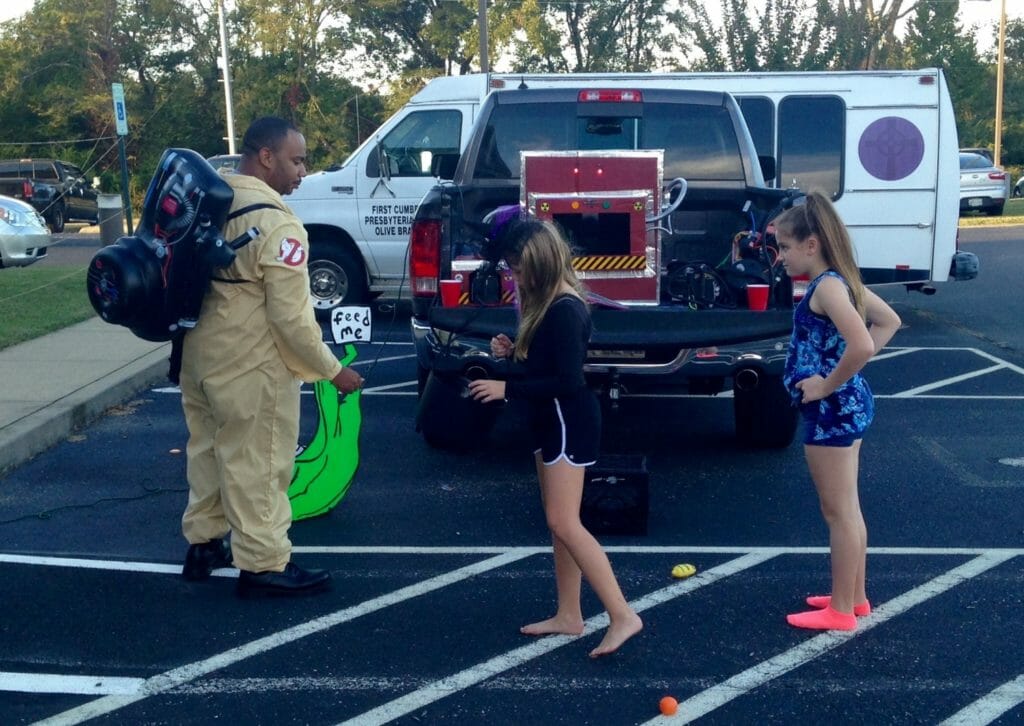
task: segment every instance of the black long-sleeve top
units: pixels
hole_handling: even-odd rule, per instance
[[[530,345],[527,360],[513,368],[513,374],[506,383],[506,399],[518,398],[536,401],[567,397],[586,387],[583,371],[587,347],[593,329],[587,306],[575,295],[563,294],[552,303],[537,329]]]

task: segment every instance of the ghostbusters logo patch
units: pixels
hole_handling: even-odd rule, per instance
[[[286,238],[280,243],[279,254],[275,260],[285,263],[285,265],[294,267],[299,266],[306,260],[306,252],[298,240],[291,238]]]

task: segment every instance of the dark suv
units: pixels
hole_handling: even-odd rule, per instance
[[[94,222],[98,220],[98,194],[93,184],[87,181],[82,170],[69,162],[50,159],[21,159],[0,161],[0,193],[30,203],[42,215],[55,233],[63,231],[65,222],[71,220]]]

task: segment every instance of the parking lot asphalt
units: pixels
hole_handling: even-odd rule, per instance
[[[1019,456],[1020,372],[986,339],[954,345],[915,329],[872,364],[871,379],[884,406],[863,471],[872,536],[871,577],[876,613],[853,636],[811,635],[784,628],[782,617],[827,570],[827,547],[807,492],[791,485],[806,474],[797,449],[770,458],[731,447],[721,401],[688,402],[685,422],[670,405],[647,416],[681,422],[675,431],[644,427],[655,462],[649,538],[613,540],[609,550],[624,589],[648,622],[644,636],[615,659],[591,665],[585,657],[603,625],[592,595],[584,605],[591,620],[583,639],[522,640],[513,626],[536,616],[552,597],[544,528],[526,466],[516,450],[523,438],[511,421],[497,432],[504,440],[476,456],[455,458],[427,450],[408,428],[409,382],[404,348],[375,352],[373,404],[364,424],[365,470],[344,508],[296,529],[296,552],[304,564],[329,567],[342,587],[320,600],[254,604],[234,599],[230,572],[200,586],[183,585],[179,576],[182,461],[168,451],[184,442],[176,393],[151,387],[162,379],[167,354],[157,348],[151,371],[123,377],[147,391],[145,402],[125,393],[122,416],[109,416],[10,474],[4,552],[0,554],[3,658],[1,708],[11,723],[212,723],[514,723],[518,724],[701,723],[1014,723],[1024,716],[1024,662],[1019,652],[1021,572],[1020,476],[1000,458]],[[682,560],[698,565],[698,577],[673,583],[667,567]],[[637,446],[642,430],[624,425],[609,432],[624,449]],[[679,698],[680,717],[658,717],[656,701],[668,692]],[[84,342],[69,338],[57,349],[58,363]],[[44,425],[68,435],[76,425],[54,420]],[[55,377],[58,371],[40,358],[36,375]],[[56,505],[80,508],[73,517],[55,516]],[[97,340],[118,327],[101,324]],[[138,501],[117,500],[139,489]],[[102,358],[103,346],[82,358]],[[896,442],[898,454],[879,453]]]

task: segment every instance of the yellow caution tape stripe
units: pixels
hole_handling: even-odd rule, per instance
[[[573,269],[580,271],[631,270],[640,270],[645,269],[647,263],[645,255],[588,255],[573,258]]]

